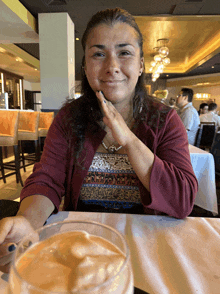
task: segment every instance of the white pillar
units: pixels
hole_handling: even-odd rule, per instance
[[[59,109],[67,97],[72,94],[72,90],[75,86],[75,35],[74,24],[67,13],[43,13],[39,15],[39,30],[40,52],[40,65],[41,85],[42,109]]]

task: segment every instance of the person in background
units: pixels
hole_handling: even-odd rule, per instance
[[[168,101],[168,106],[171,106],[169,107],[176,109],[174,110],[178,110],[178,107],[176,105],[176,99],[174,97],[170,97],[170,99]]]
[[[84,52],[82,63],[82,96],[77,99],[69,99],[56,116],[48,132],[40,162],[36,163],[32,173],[26,181],[20,196],[21,200],[19,211],[16,216],[3,218],[0,222],[0,270],[5,271],[9,269],[11,254],[23,236],[32,230],[41,227],[50,215],[59,211],[62,198],[64,198],[64,211],[83,211],[158,214],[167,215],[178,218],[184,218],[191,213],[194,203],[198,188],[198,183],[192,168],[185,129],[176,111],[147,95],[145,83],[143,47],[143,38],[133,16],[126,11],[118,8],[97,12],[89,22],[82,38],[82,44]]]
[[[198,114],[200,115],[204,114],[208,112],[208,104],[206,103],[201,103],[199,109]]]
[[[195,143],[196,135],[199,127],[200,121],[199,116],[197,110],[193,107],[192,103],[193,97],[193,90],[189,88],[182,88],[178,96],[176,103],[179,108],[178,113],[184,125],[187,132],[188,140],[189,144],[194,145]]]
[[[216,126],[219,127],[220,127],[220,119],[218,115],[217,109],[218,107],[216,103],[210,103],[208,107],[208,112],[204,114],[200,115],[200,122],[215,122]]]

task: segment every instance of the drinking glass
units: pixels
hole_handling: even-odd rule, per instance
[[[15,294],[19,293],[26,294],[64,294],[68,293],[87,294],[101,294],[105,293],[124,294],[132,294],[134,290],[133,281],[133,276],[131,267],[129,249],[125,239],[118,231],[111,227],[100,223],[89,221],[65,221],[63,222],[59,222],[47,225],[35,231],[34,233],[27,236],[22,240],[16,249],[12,263],[9,278],[9,294]],[[72,232],[74,231],[83,231],[95,236],[101,237],[116,246],[123,254],[125,258],[121,267],[117,274],[111,277],[99,285],[89,289],[75,292],[53,292],[44,290],[32,285],[29,281],[22,278],[17,269],[19,265],[19,261],[25,256],[27,250],[31,247],[55,235],[62,233],[62,240],[66,237],[63,233]]]

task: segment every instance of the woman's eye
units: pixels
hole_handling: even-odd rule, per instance
[[[103,57],[104,55],[104,53],[100,52],[95,52],[93,55],[93,57]]]
[[[128,51],[123,51],[121,52],[120,53],[121,56],[131,55],[132,54]]]

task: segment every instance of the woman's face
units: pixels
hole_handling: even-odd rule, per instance
[[[86,42],[85,55],[85,72],[89,83],[94,92],[101,90],[106,98],[114,104],[131,101],[133,99],[135,92],[135,87],[139,77],[142,73],[144,60],[140,56],[140,47],[139,49],[137,34],[134,28],[125,23],[117,22],[112,25],[100,24],[91,31]]]

